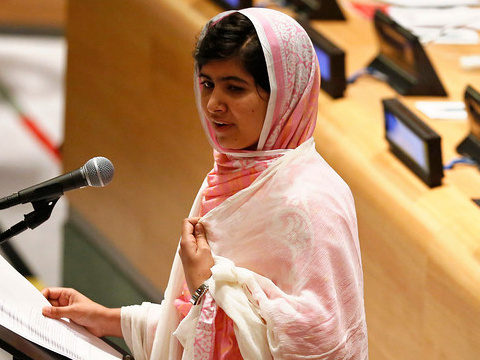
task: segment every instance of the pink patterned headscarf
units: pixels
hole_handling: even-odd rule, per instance
[[[267,66],[271,91],[266,115],[256,151],[223,149],[217,142],[213,131],[203,112],[200,102],[200,87],[197,74],[195,74],[195,86],[197,106],[204,129],[214,150],[215,166],[206,179],[208,184],[204,191],[201,212],[202,216],[220,204],[226,199],[249,185],[274,161],[312,137],[316,122],[320,84],[320,72],[317,57],[309,36],[301,26],[291,17],[278,11],[262,8],[251,8],[238,11],[248,17],[254,26],[262,46]],[[220,14],[213,19],[213,23],[233,12],[229,11]],[[208,31],[208,23],[203,33]]]

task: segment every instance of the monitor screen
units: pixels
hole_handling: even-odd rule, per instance
[[[480,93],[471,86],[467,86],[464,97],[467,110],[469,118],[469,124],[471,133],[479,139],[480,139]]]
[[[406,34],[396,30],[384,23],[379,23],[378,27],[380,52],[390,59],[394,63],[409,74],[413,76],[417,75],[415,64],[415,59],[413,49],[413,45],[414,41]]]
[[[438,76],[421,44],[416,36],[396,22],[386,14],[379,10],[375,12],[374,22],[379,48],[379,53],[367,67],[383,74],[387,79],[388,84],[400,94],[405,95],[446,96],[447,94]]]
[[[425,182],[428,186],[433,187],[441,185],[441,180],[443,176],[443,165],[441,147],[441,137],[397,99],[385,99],[382,101],[384,110],[385,130],[385,137],[390,146],[390,150],[414,173]]]
[[[331,74],[331,63],[329,55],[317,45],[314,44],[315,51],[319,62],[319,64],[321,71],[321,77],[322,81],[330,81],[332,77]]]
[[[292,7],[294,11],[298,14],[300,18],[304,19],[319,20],[344,20],[346,19],[341,9],[336,0],[286,0],[286,3]]]
[[[302,25],[309,36],[313,44],[319,63],[321,75],[321,89],[334,98],[339,98],[344,96],[344,92],[346,88],[345,61],[345,52],[333,43],[318,31],[313,28],[309,20],[301,20],[298,22]]]
[[[402,149],[406,156],[407,156],[419,166],[423,171],[428,172],[428,168],[429,164],[428,159],[427,148],[424,141],[421,139],[392,112],[386,110],[385,114],[386,128],[386,136],[388,140],[396,144],[400,148]]]
[[[252,7],[253,5],[253,1],[251,0],[214,0],[214,2],[221,6],[224,10],[237,10],[245,8]]]
[[[457,147],[457,152],[472,159],[480,166],[480,93],[470,85],[468,85],[464,94],[464,99],[468,115],[469,125],[469,132],[467,136]]]

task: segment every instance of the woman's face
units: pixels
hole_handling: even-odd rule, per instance
[[[268,105],[269,93],[256,84],[252,75],[248,73],[237,58],[225,60],[213,60],[205,64],[200,70],[199,77],[201,93],[201,103],[203,111],[215,132],[216,140],[222,148],[238,150],[240,149],[255,150],[261,133]]]

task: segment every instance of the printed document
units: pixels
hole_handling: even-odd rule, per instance
[[[0,325],[41,346],[74,360],[108,360],[123,359],[121,354],[99,338],[89,332],[84,328],[73,323],[66,319],[56,320],[44,317],[41,312],[42,308],[50,305],[44,296],[26,279],[13,268],[4,258],[0,256]]]

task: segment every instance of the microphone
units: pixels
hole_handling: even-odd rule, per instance
[[[78,169],[22,190],[11,195],[0,199],[0,210],[5,209],[20,204],[45,200],[52,200],[57,199],[67,191],[88,186],[98,187],[102,187],[106,185],[112,180],[114,173],[114,168],[112,163],[106,157],[94,157],[85,163],[85,165]]]

